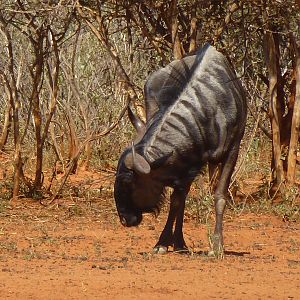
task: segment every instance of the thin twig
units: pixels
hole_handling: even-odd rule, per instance
[[[72,159],[65,174],[61,183],[58,189],[56,190],[51,198],[50,202],[48,204],[44,204],[41,200],[41,205],[47,206],[51,204],[57,197],[61,192],[70,174],[73,169],[75,164],[78,160],[81,153],[85,147],[86,144],[92,141],[99,139],[108,134],[118,125],[120,121],[123,117],[127,110],[130,101],[127,101],[127,102],[125,106],[121,111],[116,121],[109,126],[101,132],[97,134],[92,135],[86,138],[82,143],[78,149],[76,153]]]
[[[244,165],[245,161],[247,155],[250,150],[251,145],[255,136],[256,132],[257,131],[260,119],[261,113],[259,113],[258,118],[257,116],[256,122],[253,128],[252,133],[245,152],[242,158],[239,163],[239,164],[236,168],[233,175],[232,174],[232,179],[229,188],[233,185],[237,178],[239,172],[243,165]]]

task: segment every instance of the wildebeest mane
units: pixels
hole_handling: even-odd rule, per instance
[[[210,45],[205,45],[202,49],[198,51],[196,55],[190,56],[189,55],[180,60],[175,60],[165,67],[158,70],[151,75],[147,81],[144,88],[146,109],[147,123],[159,111],[163,111],[169,107],[180,95],[190,80],[199,64],[200,64],[209,46]]]

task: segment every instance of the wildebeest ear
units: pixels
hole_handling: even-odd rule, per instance
[[[145,175],[150,173],[151,169],[150,165],[149,164],[145,159],[144,157],[137,153],[129,152],[125,158],[125,165],[127,168],[132,170],[139,174],[143,174]]]
[[[138,133],[143,132],[145,129],[145,125],[143,121],[135,114],[133,112],[129,106],[128,107],[128,115],[131,122],[134,127]]]
[[[156,169],[160,167],[165,164],[165,163],[168,159],[168,158],[172,156],[173,152],[173,151],[168,154],[160,158],[159,158],[152,163],[151,164],[151,169]]]

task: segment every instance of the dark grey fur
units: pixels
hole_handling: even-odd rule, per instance
[[[219,179],[216,185],[215,192],[216,225],[213,243],[215,253],[223,248],[222,220],[232,173],[236,163],[240,144],[244,131],[246,119],[246,103],[243,88],[224,56],[211,46],[207,45],[195,55],[178,60],[152,74],[145,85],[145,97],[147,122],[145,127],[135,116],[131,115],[133,122],[138,130],[138,136],[133,149],[129,148],[125,150],[119,161],[115,185],[115,201],[122,224],[126,226],[135,226],[141,223],[143,212],[153,212],[158,213],[164,197],[164,187],[169,186],[174,189],[171,199],[169,215],[166,225],[155,248],[156,252],[166,252],[169,246],[173,246],[175,250],[187,249],[183,238],[182,229],[185,201],[192,182],[199,173],[204,164],[209,163],[211,175],[218,167],[219,171]],[[142,171],[150,166],[150,172]]]

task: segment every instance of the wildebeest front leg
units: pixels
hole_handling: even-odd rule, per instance
[[[214,195],[215,201],[215,207],[216,221],[214,233],[213,237],[211,239],[212,246],[212,250],[208,255],[213,255],[219,258],[223,257],[224,250],[223,241],[223,216],[227,200],[229,196],[228,191],[231,178],[237,160],[239,148],[239,143],[232,147],[227,156],[221,164],[219,182],[218,180]]]
[[[159,240],[154,248],[154,253],[165,254],[168,250],[168,246],[173,246],[174,251],[186,251],[188,249],[184,240],[182,229],[183,227],[183,223],[185,204],[185,200],[190,188],[190,184],[184,187],[175,188],[171,196],[170,203],[170,209],[167,221],[165,226],[160,236]],[[176,220],[174,233],[173,231],[173,227]]]

